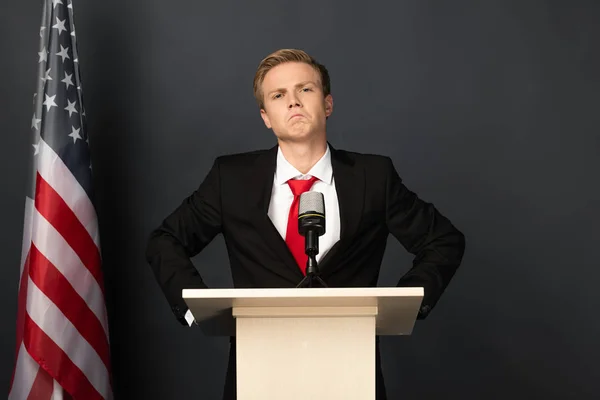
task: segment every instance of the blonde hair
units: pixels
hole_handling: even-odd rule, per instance
[[[294,49],[281,49],[272,53],[262,60],[258,67],[253,81],[254,95],[260,108],[264,109],[264,100],[262,90],[262,84],[267,73],[273,68],[278,65],[289,62],[303,62],[311,66],[320,74],[323,93],[325,97],[331,93],[331,87],[329,74],[325,66],[319,63],[312,57],[302,50]]]

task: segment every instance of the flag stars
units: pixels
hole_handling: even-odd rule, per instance
[[[39,142],[36,144],[34,144],[32,145],[34,149],[34,156],[38,154],[39,154]]]
[[[57,107],[57,105],[54,101],[54,100],[56,97],[56,95],[52,96],[51,97],[46,94],[45,96],[45,100],[43,103],[47,108],[46,112],[47,111],[49,111],[53,106],[56,107]]]
[[[57,16],[56,19],[57,23],[51,27],[58,29],[58,31],[59,37],[62,32],[63,31],[67,31],[67,29],[65,27],[66,18],[65,20],[60,20]]]
[[[37,130],[39,129],[38,125],[41,121],[41,119],[37,119],[35,115],[35,113],[32,118],[31,127],[31,128],[35,128],[33,129]]]
[[[42,51],[37,53],[39,57],[39,59],[38,63],[40,63],[43,61],[47,61],[47,58],[48,52],[44,46],[42,50]]]
[[[50,67],[46,72],[44,77],[41,77],[41,79],[44,83],[47,80],[52,80],[54,79],[50,77],[50,73],[51,69]]]
[[[41,26],[40,29],[40,31],[39,36],[43,38],[43,30],[47,28],[45,26]]]
[[[63,0],[52,0],[53,4],[53,7],[55,7],[59,4],[64,5],[62,1]]]
[[[76,143],[77,139],[82,140],[83,140],[81,136],[79,134],[80,128],[76,129],[72,125],[72,131],[68,136],[73,138],[73,143]]]
[[[65,59],[70,59],[69,55],[68,54],[69,47],[65,48],[61,45],[60,44],[61,50],[61,51],[57,53],[56,54],[56,55],[61,57],[64,64]]]
[[[62,80],[60,81],[66,84],[66,88],[68,91],[69,86],[71,85],[75,86],[74,85],[72,81],[72,74],[67,74],[65,71],[65,78]]]
[[[78,112],[75,107],[76,103],[76,101],[71,103],[67,98],[68,104],[68,106],[63,109],[67,110],[69,113],[69,117],[71,117],[72,113],[78,113]]]

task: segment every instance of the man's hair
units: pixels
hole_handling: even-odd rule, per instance
[[[319,63],[312,57],[302,50],[294,49],[280,49],[270,54],[260,62],[255,75],[253,84],[254,88],[254,95],[260,108],[264,109],[264,95],[262,91],[262,84],[267,73],[273,68],[278,65],[289,62],[303,62],[313,67],[320,75],[323,93],[325,97],[331,93],[331,87],[329,74],[325,66]]]

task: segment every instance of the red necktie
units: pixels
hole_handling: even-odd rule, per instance
[[[291,251],[296,261],[304,275],[306,274],[306,265],[308,257],[305,253],[305,241],[298,231],[298,207],[300,195],[309,190],[317,179],[316,177],[312,177],[306,180],[290,179],[287,182],[294,196],[290,209],[288,220],[286,235],[286,243]]]

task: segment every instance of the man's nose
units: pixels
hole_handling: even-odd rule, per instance
[[[290,95],[288,98],[289,103],[288,104],[288,108],[299,107],[303,106],[302,105],[300,101],[295,95],[291,94]]]

